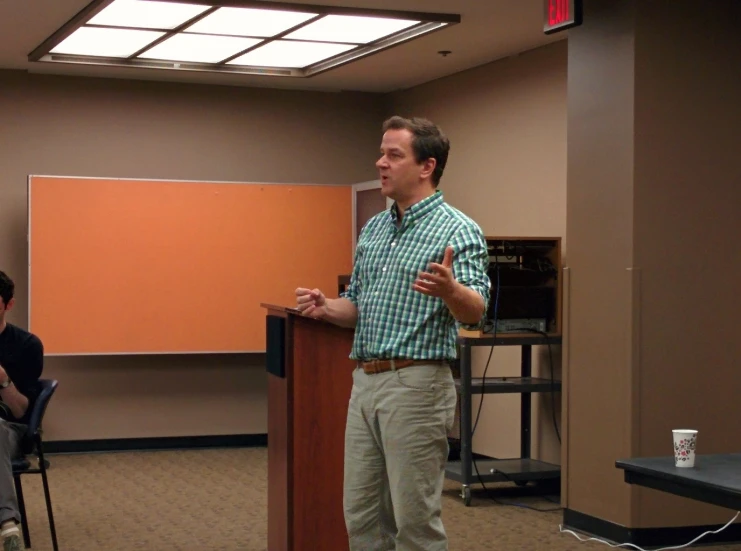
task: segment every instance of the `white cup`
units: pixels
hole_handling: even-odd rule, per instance
[[[689,468],[694,467],[695,463],[696,450],[697,430],[689,429],[677,429],[673,431],[673,442],[675,462],[675,467],[680,467]]]

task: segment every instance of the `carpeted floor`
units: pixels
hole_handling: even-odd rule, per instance
[[[69,455],[51,456],[50,480],[60,551],[126,551],[136,549],[156,551],[266,551],[267,453],[266,449],[238,449]],[[559,533],[560,511],[538,512],[515,505],[501,505],[477,491],[471,507],[465,507],[458,496],[459,484],[447,482],[444,499],[444,520],[450,536],[450,551],[553,551],[610,549],[602,543],[580,543],[573,536]],[[52,550],[40,477],[30,475],[23,478],[33,550]],[[516,504],[551,510],[558,506],[541,497],[517,497]],[[712,547],[713,551],[741,551],[741,545]],[[501,500],[514,501],[513,496]]]

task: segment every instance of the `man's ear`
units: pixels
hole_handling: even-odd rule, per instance
[[[7,304],[6,306],[6,310],[11,310],[13,307],[15,303],[15,299],[13,298],[11,298]]]
[[[422,168],[421,177],[424,179],[431,178],[434,171],[436,167],[436,160],[431,157],[427,159],[422,163]]]

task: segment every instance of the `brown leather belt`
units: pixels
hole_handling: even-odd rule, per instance
[[[399,359],[392,359],[388,360],[381,360],[361,361],[357,364],[361,366],[366,374],[376,374],[399,369],[415,365],[425,365],[440,363],[444,363],[440,360],[421,360]]]

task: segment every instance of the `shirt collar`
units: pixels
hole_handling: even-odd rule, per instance
[[[443,195],[440,190],[436,190],[432,195],[412,205],[405,211],[402,219],[405,224],[417,220],[421,218],[439,206],[443,203]],[[396,223],[398,220],[397,204],[395,202],[389,210],[392,222]]]

